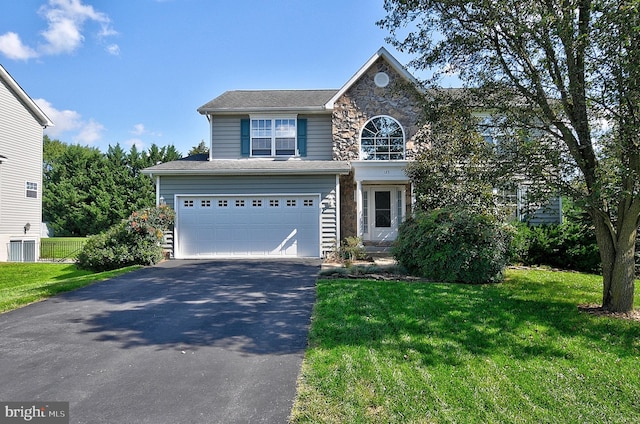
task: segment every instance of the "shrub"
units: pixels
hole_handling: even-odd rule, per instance
[[[569,269],[584,272],[600,272],[600,260],[599,251],[593,230],[587,223],[567,220],[563,224],[545,225],[529,227],[524,224],[518,225],[517,236],[514,238],[525,241],[518,247],[512,246],[512,256],[514,261],[523,263],[527,265],[547,265],[564,269]]]
[[[366,251],[363,244],[362,239],[358,237],[347,237],[342,240],[340,251],[341,258],[347,261],[352,261],[366,258]]]
[[[495,217],[485,214],[475,214],[464,209],[446,208],[433,211],[428,213],[418,212],[415,217],[409,219],[402,224],[399,230],[399,234],[393,249],[393,253],[400,265],[404,266],[411,274],[443,282],[481,283],[501,281],[508,259],[511,234],[509,227],[499,221]]]
[[[110,270],[132,265],[152,265],[163,259],[162,242],[164,233],[173,223],[175,216],[174,212],[166,205],[153,208],[148,208],[132,213],[129,218],[113,226],[105,232],[89,238],[78,256],[78,264],[80,268],[98,271]]]

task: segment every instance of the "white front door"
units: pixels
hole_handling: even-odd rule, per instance
[[[405,190],[404,186],[372,186],[363,188],[363,220],[363,239],[374,241],[392,241],[397,238],[399,224],[403,221],[405,207],[404,196]]]

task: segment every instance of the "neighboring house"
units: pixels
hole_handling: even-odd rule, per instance
[[[39,249],[42,215],[42,167],[43,129],[54,124],[50,120],[4,68],[0,64],[0,261],[37,261],[39,257]]]
[[[403,170],[422,148],[415,140],[421,118],[419,82],[386,50],[381,47],[342,88],[330,90],[272,90],[228,91],[197,109],[209,121],[211,138],[209,154],[192,156],[185,159],[156,165],[142,171],[155,180],[157,202],[168,204],[176,210],[173,250],[175,258],[255,257],[276,256],[321,257],[334,250],[344,237],[356,236],[371,244],[387,244],[396,239],[399,225],[411,211],[412,199],[411,184]]]

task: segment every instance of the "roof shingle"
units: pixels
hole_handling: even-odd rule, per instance
[[[324,110],[325,104],[339,91],[335,89],[324,89],[322,90],[241,90],[227,91],[199,108],[198,112],[202,114],[220,112],[237,112],[279,110]]]

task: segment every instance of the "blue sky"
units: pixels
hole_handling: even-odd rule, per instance
[[[386,32],[374,24],[385,15],[381,0],[91,0],[0,0],[0,62],[57,125],[44,132],[65,142],[94,146],[103,150],[118,143],[127,150],[133,143],[144,150],[154,143],[160,146],[172,144],[184,154],[202,140],[208,141],[207,119],[196,112],[197,108],[227,90],[238,89],[295,89],[340,88],[381,46],[385,46],[402,64],[412,59],[396,51],[385,42]]]

